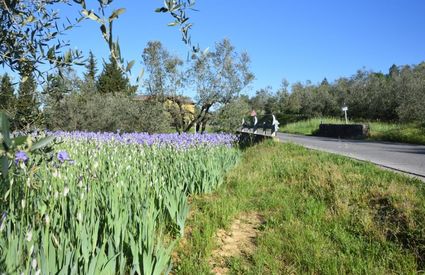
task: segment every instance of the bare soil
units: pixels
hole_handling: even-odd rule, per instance
[[[228,230],[220,229],[216,234],[216,240],[218,247],[212,252],[212,256],[210,262],[213,274],[228,274],[228,269],[226,266],[226,260],[232,257],[245,256],[252,255],[256,247],[255,240],[259,233],[259,228],[264,220],[262,216],[254,211],[249,213],[243,213],[236,218],[231,225]]]

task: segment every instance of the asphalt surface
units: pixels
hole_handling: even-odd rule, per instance
[[[398,143],[382,142],[356,140],[338,139],[322,137],[294,135],[290,134],[277,133],[276,137],[283,142],[291,142],[299,144],[311,149],[314,149],[338,154],[364,161],[368,161],[383,167],[412,175],[425,181],[425,145],[414,145]]]

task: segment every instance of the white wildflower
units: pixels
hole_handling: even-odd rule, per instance
[[[94,169],[97,169],[99,165],[97,161],[93,163],[95,164],[93,165]]]
[[[77,220],[81,222],[82,222],[83,218],[83,216],[80,211],[79,213],[78,211],[77,216]]]
[[[60,245],[58,240],[57,239],[54,234],[52,234],[52,238],[55,245],[58,246]]]
[[[21,199],[21,204],[22,208],[25,208],[26,204],[26,202],[24,198],[22,201]]]
[[[25,237],[28,242],[30,242],[32,239],[32,231],[31,230],[26,233],[26,237]]]
[[[59,176],[59,172],[55,169],[52,174],[53,177],[56,178]]]
[[[45,222],[47,226],[50,222],[50,219],[48,214],[46,214],[45,217]]]
[[[36,270],[37,266],[37,260],[34,258],[31,263],[32,268],[35,270]]]
[[[41,270],[39,268],[35,273],[35,275],[40,275],[41,274]]]
[[[66,186],[64,187],[63,196],[66,197],[67,196],[69,192],[69,188]]]

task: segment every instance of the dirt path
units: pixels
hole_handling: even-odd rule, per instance
[[[226,266],[226,259],[243,255],[252,255],[256,247],[255,240],[258,235],[260,226],[264,220],[260,214],[253,212],[248,213],[243,213],[236,218],[228,230],[221,229],[216,233],[216,237],[218,248],[212,252],[212,257],[210,263],[213,274],[228,274],[228,269]]]

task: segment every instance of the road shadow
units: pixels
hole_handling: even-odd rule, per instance
[[[289,134],[287,133],[279,133],[278,135],[288,136],[288,137],[313,139],[319,141],[329,141],[336,142],[334,141],[343,142],[348,142],[358,144],[377,144],[397,146],[403,146],[415,148],[419,148],[416,150],[425,150],[425,145],[420,144],[406,143],[399,142],[385,141],[378,140],[362,139],[337,138],[308,135]]]
[[[425,155],[425,148],[386,148],[385,151],[390,152],[405,153],[412,154],[416,154]]]
[[[264,141],[273,139],[273,137],[266,136],[253,134],[247,133],[240,133],[239,138],[239,148],[242,150],[246,150],[246,149]]]

